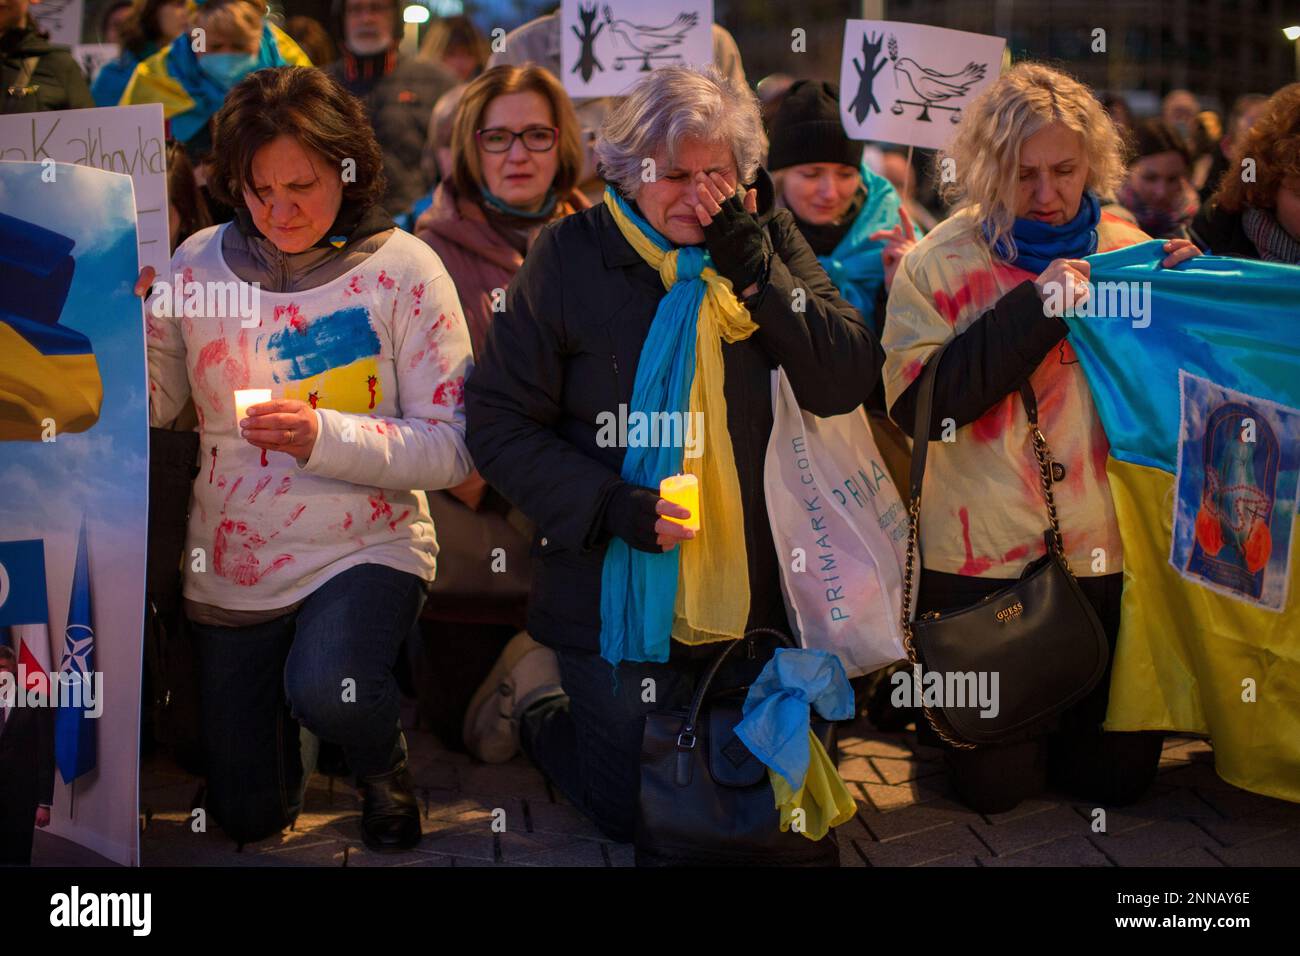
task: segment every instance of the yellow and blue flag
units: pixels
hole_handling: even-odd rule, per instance
[[[118,105],[160,103],[164,108],[164,117],[170,124],[171,135],[185,143],[199,135],[209,120],[220,108],[229,89],[202,72],[189,33],[183,33],[170,44],[139,63],[127,84]],[[309,58],[288,34],[269,22],[264,24],[254,70],[284,66],[313,66]]]
[[[1300,536],[1295,533],[1300,470],[1300,267],[1202,255],[1174,269],[1161,269],[1162,243],[1150,242],[1091,257],[1092,314],[1068,318],[1071,338],[1110,444],[1107,472],[1123,544],[1124,593],[1106,730],[1172,730],[1208,735],[1213,741],[1217,773],[1228,782],[1258,793],[1300,802]],[[1103,301],[1127,303],[1117,314],[1104,315]]]
[[[57,434],[85,432],[99,420],[104,390],[91,341],[82,333],[60,322],[72,283],[76,263],[71,253],[75,240],[28,221],[0,213],[0,288],[11,294],[0,295],[0,440],[41,441]]]

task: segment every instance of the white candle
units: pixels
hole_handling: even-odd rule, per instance
[[[247,389],[234,391],[235,413],[235,425],[238,430],[239,424],[247,415],[247,411],[250,406],[271,401],[272,394],[270,389]]]

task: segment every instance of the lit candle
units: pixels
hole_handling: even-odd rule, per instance
[[[687,509],[690,513],[690,517],[685,519],[664,515],[666,519],[698,533],[701,527],[698,477],[691,474],[681,474],[668,477],[661,481],[659,492],[661,498]]]
[[[270,389],[246,389],[234,391],[235,413],[235,427],[239,429],[239,424],[247,415],[247,411],[250,406],[271,401],[272,394]]]

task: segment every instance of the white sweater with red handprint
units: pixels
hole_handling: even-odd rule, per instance
[[[335,574],[371,562],[433,580],[437,545],[424,491],[458,485],[473,468],[464,440],[463,384],[472,367],[470,341],[454,285],[436,254],[424,243],[399,229],[358,267],[319,287],[295,293],[260,293],[258,316],[228,315],[230,284],[239,282],[221,254],[223,225],[198,232],[174,252],[171,271],[184,282],[182,318],[152,301],[146,306],[152,418],[156,426],[171,422],[191,396],[200,422],[202,470],[194,485],[186,554],[184,594],[188,600],[227,609],[254,611],[287,607],[309,595]],[[253,447],[240,436],[234,405],[235,390],[269,388],[274,399],[300,399],[316,409],[320,434],[307,462]]]

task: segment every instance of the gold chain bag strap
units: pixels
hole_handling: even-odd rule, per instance
[[[1086,696],[1102,678],[1110,657],[1104,629],[1065,559],[1052,485],[1064,477],[1064,467],[1054,461],[1039,425],[1036,398],[1027,380],[1018,389],[1026,411],[1032,448],[1038,462],[1049,527],[1044,533],[1045,553],[1028,564],[1017,581],[969,607],[915,614],[918,566],[921,561],[920,518],[923,479],[931,431],[931,419],[936,373],[947,344],[935,353],[923,371],[917,404],[910,481],[909,528],[900,616],[906,651],[911,664],[941,678],[942,704],[921,708],[938,737],[959,750],[1006,740],[1054,717]],[[994,689],[992,702],[975,692],[976,687]]]

